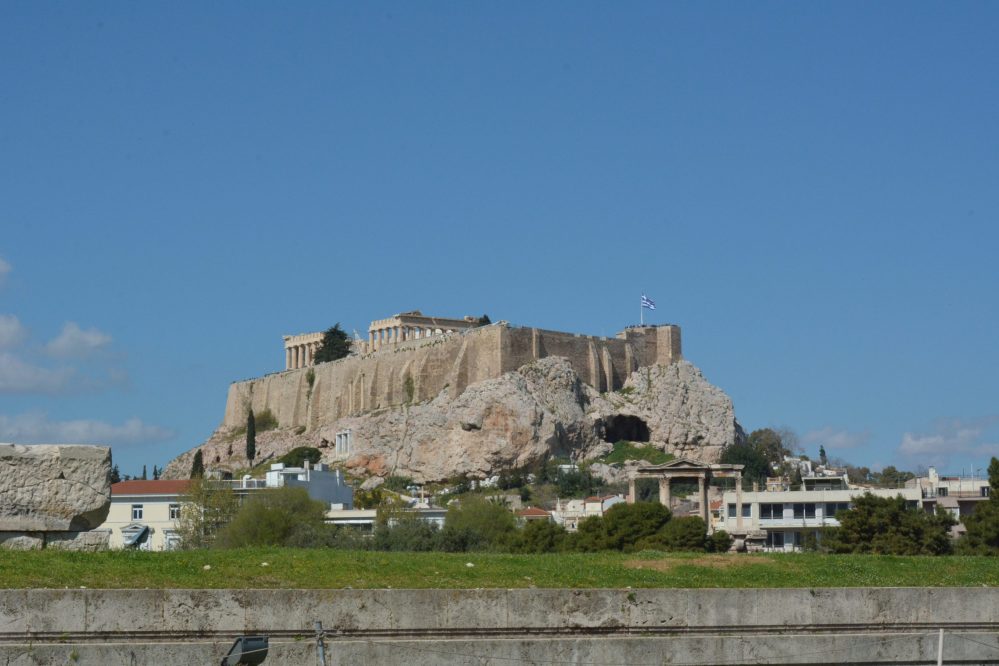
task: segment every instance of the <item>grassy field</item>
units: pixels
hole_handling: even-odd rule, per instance
[[[281,549],[260,549],[154,553],[128,552],[74,553],[54,551],[0,552],[0,588],[275,588],[502,588],[535,587],[548,588],[700,587],[999,586],[999,559],[982,557],[938,557],[838,556],[807,554],[755,555],[662,554],[653,552],[544,555],[395,553]]]

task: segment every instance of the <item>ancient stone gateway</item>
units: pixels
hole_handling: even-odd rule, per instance
[[[741,476],[744,465],[738,464],[711,464],[685,458],[679,458],[662,464],[638,467],[629,480],[628,504],[636,501],[636,479],[641,478],[656,478],[659,483],[659,502],[668,508],[671,508],[671,482],[675,479],[698,479],[698,498],[700,515],[710,530],[711,523],[707,498],[707,488],[712,478],[734,478],[736,483],[737,513],[740,528],[742,519]]]

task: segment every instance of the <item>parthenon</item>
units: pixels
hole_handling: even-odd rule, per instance
[[[408,312],[401,313],[385,319],[373,321],[369,327],[368,351],[377,351],[386,345],[395,344],[409,340],[427,338],[466,329],[473,328],[479,325],[479,318],[467,316],[461,319],[455,319],[425,316],[418,310]]]
[[[425,316],[418,309],[371,322],[368,332],[369,336],[367,341],[357,339],[353,340],[353,352],[360,354],[370,353],[405,341],[429,338],[475,327],[481,324],[479,318],[470,316],[458,319]],[[306,367],[314,364],[313,357],[323,337],[322,332],[283,336],[286,362],[285,369],[288,370]]]

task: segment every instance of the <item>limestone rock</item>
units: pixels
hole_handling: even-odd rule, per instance
[[[365,477],[408,476],[419,482],[437,481],[460,475],[481,480],[504,470],[526,467],[558,455],[577,461],[592,459],[609,452],[619,435],[614,422],[630,419],[641,424],[649,444],[665,451],[715,463],[723,448],[745,437],[735,418],[732,402],[723,392],[706,381],[696,367],[685,361],[639,369],[628,378],[622,390],[601,394],[582,381],[567,359],[552,356],[526,364],[515,371],[469,385],[455,398],[446,387],[432,399],[412,405],[385,407],[331,421],[318,414],[316,426],[305,432],[291,427],[257,433],[257,464],[299,446],[319,447],[324,462],[344,465],[348,472]],[[201,448],[206,468],[233,471],[247,467],[241,431],[223,426]],[[164,478],[187,478],[195,448],[168,464]],[[352,451],[348,460],[337,459],[332,443],[337,432],[349,429],[352,433]],[[630,465],[604,469],[607,481],[625,481]]]
[[[28,445],[0,444],[0,531],[19,532],[46,531],[77,531],[93,529],[102,523],[106,517],[110,506],[110,485],[111,455],[109,447],[74,445]]]
[[[605,394],[596,404],[591,416],[601,420],[605,427],[611,417],[622,415],[636,416],[644,421],[649,431],[649,441],[666,452],[711,462],[718,460],[724,447],[744,440],[745,434],[736,420],[731,399],[720,389],[707,382],[697,367],[683,360],[667,365],[657,365],[639,369],[630,376],[621,390],[614,393]]]

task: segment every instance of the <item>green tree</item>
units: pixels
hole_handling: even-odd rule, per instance
[[[376,550],[389,551],[410,551],[421,552],[434,550],[439,547],[439,530],[436,525],[427,522],[416,515],[401,513],[396,513],[390,521],[377,527],[374,534],[373,545]]]
[[[517,532],[511,543],[511,551],[517,553],[548,553],[555,552],[561,549],[566,537],[566,531],[563,527],[548,520],[531,520]]]
[[[492,323],[488,314],[484,314],[476,320],[476,326],[483,326],[488,325]]]
[[[824,445],[820,445],[819,456],[820,464],[824,466],[828,465],[828,460],[826,452]]]
[[[202,451],[198,448],[193,458],[190,479],[201,478],[204,476],[205,468],[204,468]]]
[[[182,547],[186,549],[205,548],[215,543],[218,532],[228,524],[239,509],[239,501],[234,492],[224,483],[206,479],[202,475],[193,476],[186,490],[180,497],[181,509],[177,527]],[[196,455],[200,456],[200,449]]]
[[[823,547],[836,553],[865,553],[903,555],[935,555],[948,554],[953,549],[948,530],[956,523],[948,512],[932,515],[920,509],[908,508],[903,497],[883,498],[867,493],[853,499],[853,508],[836,514],[840,526],[824,532]]]
[[[962,554],[993,555],[999,554],[999,458],[992,457],[988,468],[989,480],[989,497],[987,501],[978,503],[971,514],[962,518],[967,531],[965,535],[958,541],[958,549]]]
[[[892,466],[886,466],[877,477],[879,485],[888,488],[901,488],[905,486],[905,482],[911,479],[915,478],[915,473],[901,471]]]
[[[632,551],[640,540],[653,535],[670,522],[671,514],[668,508],[657,502],[637,502],[630,504],[622,502],[614,505],[604,513],[603,519],[604,535],[604,548],[627,551]]]
[[[246,501],[232,520],[218,535],[217,545],[224,548],[256,546],[284,546],[295,540],[299,533],[305,531],[314,532],[323,528],[326,508],[324,503],[311,499],[305,489],[300,487],[283,487],[277,489],[261,491]]]
[[[695,516],[676,517],[664,525],[656,534],[648,536],[639,542],[638,549],[653,549],[669,551],[693,551],[702,552],[706,550],[708,545],[705,522],[701,517]]]
[[[765,455],[747,443],[731,445],[724,449],[720,462],[726,464],[739,464],[744,465],[742,476],[743,482],[746,487],[750,487],[754,481],[762,486],[771,474],[770,464]]]
[[[110,474],[110,482],[112,484],[121,482],[122,478],[120,472],[119,467],[116,463],[112,468]]]
[[[504,550],[516,528],[516,518],[504,506],[475,495],[463,498],[459,503],[453,503],[449,506],[445,519],[444,531],[456,543],[464,538],[466,550]]]
[[[256,429],[256,423],[252,407],[248,412],[245,439],[245,451],[247,459],[251,466],[256,455],[256,447],[255,443]]]
[[[351,342],[346,332],[342,330],[338,322],[334,326],[328,329],[323,333],[323,337],[316,351],[313,356],[313,362],[316,364],[330,361],[334,361],[348,356],[351,350]]]
[[[142,473],[140,479],[143,480],[147,480],[147,470],[146,465],[143,465],[142,469]]]

